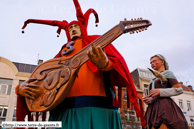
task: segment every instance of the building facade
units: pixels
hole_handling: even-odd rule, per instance
[[[16,119],[16,100],[15,87],[20,83],[28,79],[30,76],[32,72],[37,66],[38,65],[32,65],[20,63],[12,62],[5,58],[1,57],[0,58],[0,123],[1,125],[2,121],[15,121]]]
[[[145,97],[144,96],[149,94],[149,88],[150,80],[155,77],[153,75],[149,70],[138,68],[134,70],[131,72],[131,75],[134,83],[137,87],[137,88],[143,91],[143,96],[141,97]],[[146,111],[147,107],[147,106],[144,102],[144,111]]]
[[[179,95],[180,96],[175,96],[171,97],[176,103],[180,108],[185,116],[186,119],[190,127],[194,127],[194,93],[192,87],[193,86],[186,86],[182,84],[184,83],[180,82],[181,86],[183,90],[183,94]]]
[[[129,107],[128,109],[127,104],[127,92],[125,87],[123,87],[122,90],[122,99],[121,108],[118,109],[118,110],[120,114],[122,124],[123,128],[123,129],[128,128],[133,128],[140,129],[141,127],[141,123],[140,118],[138,118],[136,117],[136,113],[134,109],[134,108],[130,102]],[[136,87],[135,86],[137,93],[137,94],[142,101],[143,94],[143,91],[141,90]]]

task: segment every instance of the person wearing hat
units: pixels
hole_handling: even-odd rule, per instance
[[[143,100],[148,106],[147,110],[145,114],[146,127],[144,128],[151,129],[189,129],[188,123],[187,122],[181,110],[178,106],[170,97],[173,96],[179,95],[183,93],[183,90],[181,86],[174,75],[170,70],[169,72],[169,67],[165,57],[160,54],[156,54],[158,55],[155,55],[150,58],[150,61],[151,67],[156,71],[150,70],[156,77],[150,81],[149,91],[149,95],[145,96]]]
[[[130,101],[133,105],[137,116],[141,118],[142,125],[144,125],[143,110],[141,100],[140,101],[140,108],[137,102],[138,96],[129,71],[124,59],[120,53],[116,49],[111,43],[102,50],[100,47],[95,47],[93,46],[91,50],[87,52],[89,59],[86,63],[82,65],[78,73],[78,75],[69,93],[62,103],[50,111],[49,121],[62,121],[62,128],[67,129],[121,129],[122,125],[119,114],[117,108],[121,107],[122,91],[122,87],[126,87],[128,95],[128,106]],[[67,37],[67,43],[63,45],[60,51],[54,58],[67,57],[73,55],[89,44],[96,39],[100,37],[100,35],[88,35],[87,32],[88,19],[90,14],[93,13],[96,19],[96,23],[100,22],[99,21],[98,16],[94,9],[90,9],[83,14],[80,6],[77,0],[73,0],[74,4],[76,8],[76,14],[78,21],[73,21],[69,23],[65,20],[61,21],[42,20],[32,19],[28,19],[24,24],[23,29],[30,23],[46,24],[47,25],[58,26],[57,34],[60,34],[61,30],[65,30]],[[25,101],[23,96],[28,97],[34,100],[34,95],[39,92],[34,85],[30,84],[30,79],[20,85],[16,89],[16,94],[18,94],[17,105],[17,114],[20,115],[17,120],[19,121],[23,121],[25,114],[29,113],[26,107]],[[115,86],[118,86],[118,96],[117,94]]]

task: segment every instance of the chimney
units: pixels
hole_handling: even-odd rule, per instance
[[[189,85],[188,87],[192,92],[193,90],[193,89],[191,85]]]
[[[40,59],[39,59],[38,61],[38,65],[39,65],[44,61]]]

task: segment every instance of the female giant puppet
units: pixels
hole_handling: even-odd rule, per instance
[[[183,90],[181,86],[177,80],[174,74],[169,70],[169,66],[165,58],[165,57],[160,54],[156,54],[158,55],[155,55],[150,58],[150,62],[151,66],[155,71],[149,69],[153,74],[156,78],[151,79],[149,89],[149,95],[144,97],[143,100],[148,106],[145,115],[146,127],[143,129],[189,129],[189,127],[186,118],[185,118],[183,113],[176,103],[170,98],[170,97],[179,95],[183,93]]]
[[[122,127],[119,115],[116,107],[121,107],[121,96],[122,92],[121,88],[126,86],[128,94],[128,106],[130,101],[133,105],[135,110],[138,117],[141,117],[142,125],[144,125],[143,112],[142,106],[140,101],[140,109],[137,101],[138,97],[130,74],[126,64],[123,58],[120,54],[114,47],[111,43],[104,49],[105,53],[99,48],[93,48],[88,54],[90,60],[85,63],[80,69],[77,77],[73,85],[71,90],[67,96],[62,103],[50,111],[50,121],[62,121],[62,127],[66,129],[72,129],[81,128],[86,129],[90,128],[95,129],[99,128],[101,129],[105,128],[108,129],[118,129]],[[56,33],[60,34],[62,28],[66,31],[68,43],[74,41],[72,45],[76,48],[72,52],[68,54],[64,54],[63,51],[68,51],[67,44],[63,45],[62,49],[60,51],[55,57],[56,58],[71,56],[96,39],[101,36],[97,35],[87,35],[87,28],[89,16],[92,12],[94,14],[96,19],[96,23],[98,23],[98,16],[95,10],[90,9],[83,15],[79,4],[77,0],[73,0],[76,8],[77,17],[78,21],[73,21],[69,23],[66,21],[60,21],[40,20],[30,19],[25,22],[23,29],[25,28],[28,23],[36,23],[50,25],[59,27]],[[17,120],[22,121],[25,115],[29,112],[26,107],[23,96],[28,97],[19,93],[21,93],[21,89],[29,82],[27,81],[16,88],[16,93],[18,94],[17,111]],[[102,54],[105,61],[105,67],[101,67],[96,64],[94,60],[102,60],[91,57],[97,53]],[[79,29],[81,34],[75,38],[71,36],[79,31]],[[116,94],[115,86],[118,86],[118,100],[115,94]],[[71,28],[75,28],[78,27],[78,31],[72,32]]]

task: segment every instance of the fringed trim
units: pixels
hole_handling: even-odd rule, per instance
[[[19,96],[17,96],[17,102],[16,117],[17,121],[24,121],[26,115],[28,115],[28,121],[34,121],[38,121],[39,114],[42,114],[42,121],[45,121],[46,119],[46,112],[41,112],[43,113],[36,112],[36,115],[35,120],[33,119],[33,115],[30,113],[33,113],[29,111],[26,104],[25,99],[25,97]]]
[[[114,86],[112,89],[114,93],[112,93],[112,105],[116,107],[119,107],[116,105],[118,105],[116,92],[116,88]]]
[[[28,115],[28,121],[33,121],[33,116],[30,111],[27,115]]]
[[[121,108],[122,96],[122,87],[118,87],[118,107]]]
[[[127,92],[127,107],[130,108],[130,103],[129,99],[128,90]]]
[[[43,115],[42,116],[42,121],[46,121],[46,112],[36,112],[36,120],[34,121],[40,121],[38,120],[39,116]]]
[[[42,121],[46,121],[46,112],[43,112],[42,117]]]
[[[38,121],[39,113],[40,112],[36,112],[36,121]]]

